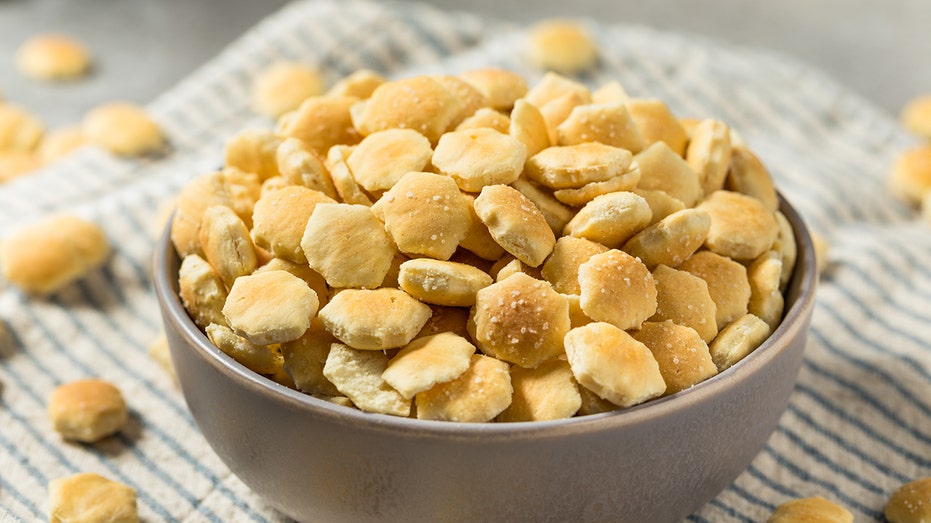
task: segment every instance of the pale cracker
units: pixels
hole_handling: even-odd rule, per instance
[[[451,306],[472,306],[475,302],[475,296],[477,292],[493,283],[492,277],[478,268],[465,264],[426,258],[407,260],[400,265],[399,282],[400,288],[424,303]]]
[[[405,399],[380,377],[388,365],[388,356],[381,352],[356,350],[340,343],[334,343],[331,347],[323,371],[325,377],[358,408],[363,411],[408,417],[411,410],[411,402]]]
[[[616,405],[629,407],[659,396],[665,392],[666,386],[656,360],[648,348],[624,331],[608,323],[593,323],[570,330],[566,335],[565,346],[572,372],[579,384]]]
[[[430,389],[419,393],[415,397],[418,419],[464,422],[490,422],[510,404],[513,391],[506,362],[478,354],[473,354],[468,369],[454,380],[436,385]]]
[[[438,334],[415,339],[400,350],[395,356],[390,359],[381,377],[405,398],[410,399],[416,394],[427,390],[440,383],[444,383],[457,378],[469,368],[471,357],[475,352],[475,347],[466,339],[449,331]]]
[[[668,320],[663,322],[644,322],[639,330],[631,331],[631,335],[650,349],[659,366],[660,371],[667,386],[665,395],[669,395],[689,388],[713,376],[718,372],[708,347],[695,330],[689,327],[679,325]]]
[[[309,265],[323,276],[331,287],[377,287],[382,283],[397,251],[391,238],[385,230],[383,225],[367,206],[323,203],[316,206],[307,224],[301,245]]]
[[[222,311],[229,326],[239,335],[258,345],[265,345],[290,341],[299,338],[309,327],[311,318],[317,313],[319,302],[316,294],[304,281],[288,272],[278,270],[257,273],[237,278],[233,284]]]
[[[542,362],[563,352],[563,337],[570,327],[568,305],[563,296],[555,292],[547,282],[535,279],[523,273],[517,273],[478,292],[474,311],[475,339],[482,352],[524,367],[535,367]]]
[[[642,230],[649,224],[652,214],[648,204],[645,199],[631,192],[614,192],[596,197],[582,208],[565,227],[564,233],[570,236],[584,238],[612,248],[621,246],[623,243]]]
[[[745,357],[762,344],[771,335],[772,329],[763,320],[752,314],[746,314],[733,321],[721,330],[710,344],[710,352],[713,360],[719,371],[725,370]]]
[[[476,213],[489,230],[493,238],[507,251],[531,267],[538,267],[550,253],[555,243],[555,236],[540,211],[530,200],[517,190],[505,185],[491,185],[483,188],[481,193],[474,203]]]
[[[336,294],[319,312],[319,317],[329,332],[342,342],[353,348],[363,350],[381,350],[403,346],[410,342],[421,329],[431,315],[431,309],[401,290],[388,288],[372,290],[346,289]]]
[[[665,265],[659,265],[653,272],[656,288],[657,303],[656,312],[649,321],[660,322],[668,320],[694,329],[706,343],[710,343],[718,333],[716,318],[716,306],[709,293],[707,283],[702,279],[687,272],[671,268]]]
[[[655,313],[657,305],[657,291],[654,279],[645,265],[635,258],[622,251],[612,249],[593,256],[579,266],[578,277],[580,288],[580,305],[585,315],[594,320],[610,323],[624,330],[637,328]]]
[[[669,215],[658,222],[647,227],[632,237],[624,245],[622,249],[641,259],[646,266],[652,268],[662,264],[675,267],[699,249],[706,240],[712,222],[707,212],[694,209],[684,209]]]

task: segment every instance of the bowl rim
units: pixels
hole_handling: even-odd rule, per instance
[[[425,420],[366,412],[341,406],[287,387],[250,370],[213,345],[202,331],[191,320],[181,302],[177,289],[177,273],[169,274],[170,260],[179,258],[170,239],[171,219],[157,242],[153,270],[154,288],[167,328],[173,328],[199,356],[227,379],[232,380],[255,393],[296,410],[309,411],[332,422],[380,431],[406,434],[426,438],[482,440],[559,437],[571,433],[613,430],[665,417],[723,393],[734,384],[749,379],[789,346],[789,342],[807,327],[806,317],[813,307],[818,274],[811,235],[799,214],[780,193],[779,210],[785,215],[793,229],[797,247],[797,255],[793,276],[784,294],[795,297],[778,326],[760,346],[733,366],[698,384],[673,394],[619,410],[556,420],[515,422],[477,423]]]

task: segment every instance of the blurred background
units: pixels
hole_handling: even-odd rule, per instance
[[[286,3],[279,0],[0,0],[0,91],[4,99],[27,107],[51,126],[77,122],[87,109],[100,103],[119,99],[145,104],[204,63],[251,26]],[[910,98],[931,91],[931,0],[695,0],[574,0],[544,0],[533,2],[506,0],[428,0],[431,4],[450,9],[466,10],[519,23],[555,16],[589,17],[605,23],[644,24],[660,29],[688,33],[739,45],[774,50],[816,67],[895,116]],[[72,84],[30,81],[15,71],[14,51],[29,35],[52,31],[68,33],[88,46],[95,60],[95,72],[88,78]]]

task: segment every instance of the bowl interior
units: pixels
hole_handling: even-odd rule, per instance
[[[165,321],[183,334],[192,349],[201,353],[223,375],[249,388],[254,392],[337,421],[371,425],[380,430],[415,431],[421,435],[434,434],[441,437],[455,434],[459,437],[471,435],[485,437],[500,435],[511,437],[524,433],[562,433],[588,429],[590,425],[607,423],[613,426],[639,423],[646,419],[665,416],[727,390],[735,381],[749,379],[785,348],[787,339],[794,338],[807,329],[807,320],[813,306],[817,276],[812,239],[802,219],[787,201],[780,196],[780,210],[789,220],[796,239],[798,254],[792,278],[785,293],[786,303],[783,320],[763,344],[738,363],[707,380],[683,391],[628,408],[611,412],[551,421],[474,424],[421,420],[364,412],[340,406],[302,393],[279,384],[248,369],[214,346],[205,335],[190,319],[180,300],[178,292],[178,271],[180,260],[171,243],[168,227],[159,239],[155,259],[155,286]]]

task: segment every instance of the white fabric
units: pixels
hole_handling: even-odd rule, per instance
[[[0,187],[0,236],[51,212],[73,212],[101,223],[116,248],[112,261],[85,279],[45,299],[30,298],[0,282],[0,319],[7,334],[0,335],[0,507],[8,520],[35,521],[45,519],[48,480],[82,471],[94,471],[136,487],[144,521],[277,521],[285,519],[250,492],[215,456],[196,428],[176,387],[145,351],[162,329],[149,275],[157,208],[191,178],[221,165],[223,141],[242,128],[272,125],[248,109],[248,89],[256,72],[276,58],[296,59],[319,66],[332,81],[363,66],[394,76],[494,65],[515,69],[533,81],[540,77],[521,58],[524,28],[414,4],[321,0],[292,4],[249,31],[223,53],[148,106],[171,138],[172,152],[158,159],[126,160],[89,147],[40,172]],[[910,140],[889,117],[824,76],[783,57],[640,27],[599,25],[591,22],[603,55],[598,68],[580,79],[593,86],[617,78],[633,96],[662,98],[681,117],[717,117],[732,124],[770,168],[779,188],[832,247],[829,270],[823,277],[804,363],[788,408],[773,436],[745,474],[688,520],[700,522],[765,521],[776,505],[790,498],[821,495],[848,507],[859,521],[880,520],[887,496],[902,483],[931,473],[931,230],[886,191],[886,168]],[[92,447],[63,443],[45,419],[45,401],[55,385],[92,375],[113,381],[125,392],[132,410],[132,421],[120,434]]]

